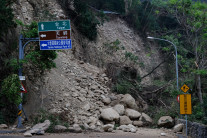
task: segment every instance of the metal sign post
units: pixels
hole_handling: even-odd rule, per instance
[[[30,42],[35,41],[39,41],[39,38],[23,38],[22,34],[21,36],[20,34],[19,41],[19,60],[23,60],[24,58],[24,50],[25,48]],[[23,126],[21,121],[22,115],[23,110],[24,112],[22,105],[22,103],[20,103],[18,107],[18,121],[17,128],[23,128]],[[19,77],[22,78],[22,63],[20,66],[19,73]],[[20,93],[22,100],[23,98],[23,93]],[[28,41],[23,45],[23,41],[26,40]],[[26,117],[25,111],[24,114]],[[21,78],[20,80],[22,80]]]

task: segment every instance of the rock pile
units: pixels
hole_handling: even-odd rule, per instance
[[[58,68],[52,69],[50,73],[47,74],[43,81],[44,85],[45,83],[42,93],[42,102],[43,102],[42,106],[52,114],[62,114],[71,127],[74,123],[76,126],[72,128],[69,128],[69,130],[73,131],[79,131],[77,126],[83,126],[85,129],[99,131],[105,130],[106,131],[113,131],[114,125],[119,124],[129,126],[119,129],[128,132],[134,132],[136,127],[144,126],[152,123],[152,119],[144,113],[139,112],[139,110],[135,100],[131,95],[127,94],[124,95],[111,93],[107,85],[110,81],[110,80],[103,71],[96,67],[78,60],[74,59],[72,55],[61,52],[59,52],[59,55],[56,61]],[[56,131],[62,131],[66,128],[59,127],[61,126],[56,126]],[[72,60],[74,62],[69,62]]]
[[[138,112],[136,109],[138,108],[136,104],[135,100],[131,95],[127,94],[125,95],[118,95],[123,98],[121,100],[120,98],[120,103],[117,104],[112,107],[106,107],[105,109],[101,109],[101,111],[100,120],[105,124],[103,127],[104,131],[112,132],[115,124],[119,124],[120,125],[117,129],[121,130],[125,132],[130,132],[134,133],[138,130],[137,129],[136,127],[140,127],[152,124],[152,120],[147,114]],[[132,108],[134,109],[131,109]]]

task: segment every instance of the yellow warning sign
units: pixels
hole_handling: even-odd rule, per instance
[[[185,92],[186,93],[190,88],[185,84],[180,88],[183,92]]]
[[[18,116],[22,116],[22,110],[18,110]]]
[[[183,94],[181,95],[180,96],[180,114],[192,114],[192,110],[191,99],[191,94]]]

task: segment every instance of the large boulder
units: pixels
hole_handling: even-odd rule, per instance
[[[177,132],[182,132],[184,125],[182,124],[178,124],[173,127],[173,131],[176,133]]]
[[[123,115],[125,111],[125,109],[123,105],[119,104],[116,105],[112,108],[117,111],[119,114],[119,115]]]
[[[39,133],[43,134],[44,134],[44,133],[49,127],[51,123],[49,120],[46,120],[42,123],[37,124],[31,128],[31,130],[26,131],[25,134],[30,134],[28,133],[33,134],[41,134]]]
[[[148,125],[152,124],[153,121],[147,114],[143,113],[142,114],[139,120],[140,121],[141,121],[145,124],[143,125]]]
[[[51,123],[49,120],[46,120],[42,123],[36,124],[36,125],[31,128],[33,129],[39,129],[45,131],[48,129]]]
[[[121,100],[120,103],[124,104],[126,107],[133,109],[138,110],[138,107],[136,103],[134,98],[129,94],[125,94]]]
[[[138,119],[141,115],[142,114],[137,111],[132,109],[128,109],[128,107],[125,111],[125,115],[126,115],[131,119]]]
[[[127,125],[132,124],[132,122],[128,116],[120,116],[120,125]]]
[[[172,128],[174,125],[174,119],[173,121],[172,117],[168,116],[162,116],[158,121],[157,123],[159,127]]]
[[[116,112],[118,111],[116,111],[112,108],[105,108],[107,109],[102,109],[101,112],[101,118],[102,118],[107,121],[112,121],[120,119],[119,118],[119,114]]]

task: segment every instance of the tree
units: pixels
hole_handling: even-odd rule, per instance
[[[0,35],[5,32],[10,28],[14,26],[15,24],[13,21],[13,19],[14,15],[13,15],[11,7],[10,7],[13,2],[12,0],[1,0],[0,3],[0,24],[1,22],[0,29]]]
[[[190,50],[192,49],[195,56],[194,62],[195,64],[195,72],[194,70],[196,83],[197,92],[199,99],[200,103],[203,103],[201,84],[201,75],[207,73],[206,68],[207,70],[207,63],[206,61],[207,57],[206,53],[207,49],[206,44],[207,32],[206,34],[207,28],[207,4],[197,1],[198,2],[194,2],[191,0],[172,0],[168,1],[169,7],[168,11],[176,18],[180,26],[182,27],[184,35],[183,35],[185,40],[186,40],[189,45],[188,48]]]

